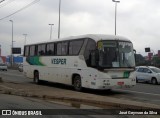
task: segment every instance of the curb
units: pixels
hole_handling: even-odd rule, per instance
[[[26,90],[20,91],[14,90],[13,88],[5,87],[6,86],[1,86],[1,87],[3,90],[0,89],[0,93],[5,94],[14,95],[26,97],[30,97],[43,99],[50,100],[62,101],[67,102],[74,102],[78,103],[91,105],[96,106],[104,106],[115,107],[119,109],[159,109],[159,106],[158,105],[150,104],[145,104],[145,107],[143,102],[143,107],[142,105],[141,107],[142,103],[140,102],[136,102],[140,104],[137,105],[124,103],[117,103],[109,101],[109,102],[95,100],[83,99],[73,98],[61,96],[56,96],[44,95],[32,94],[29,92],[24,91]]]

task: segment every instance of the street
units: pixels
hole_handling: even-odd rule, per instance
[[[77,109],[89,109],[89,111],[85,111],[84,114],[86,115],[79,115],[78,117],[81,118],[87,118],[91,117],[96,118],[104,118],[108,117],[113,118],[124,118],[122,117],[130,118],[134,118],[134,116],[120,115],[122,116],[116,115],[100,115],[102,111],[93,111],[90,109],[114,109],[114,107],[110,107],[108,106],[104,107],[98,106],[100,107],[89,105],[76,103],[72,101],[70,101],[70,103],[62,101],[63,102],[58,102],[53,100],[45,99],[41,99],[31,97],[17,96],[12,95],[0,94],[0,109],[53,109],[64,109],[65,111],[61,110],[57,112],[58,111],[50,111],[50,113],[56,113],[55,117],[59,118],[63,117],[62,118],[76,117],[78,116],[76,114],[82,113]],[[134,88],[128,89],[114,89],[111,91],[106,91],[94,90],[86,89],[82,92],[81,92],[83,97],[83,93],[88,94],[88,97],[91,97],[91,95],[102,96],[108,96],[112,98],[115,98],[127,100],[139,101],[143,102],[148,103],[160,104],[160,93],[158,90],[160,87],[159,85],[154,85],[142,83],[138,83]],[[23,76],[23,73],[18,71],[19,70],[8,70],[7,72],[5,71],[0,71],[0,77],[1,75],[3,81],[5,81],[9,83],[13,83],[13,85],[15,85],[11,87],[16,89],[16,85],[22,85],[20,86],[26,85],[33,91],[35,91],[31,88],[29,87],[35,85],[32,81],[32,79],[29,79]],[[63,85],[54,83],[45,83],[41,85],[36,85],[36,87],[42,88],[49,92],[53,90],[57,91],[65,89],[65,94],[79,94],[70,86]],[[145,116],[137,116],[135,117],[144,118],[149,118],[147,117],[154,118],[158,118],[158,116],[147,116],[143,115]],[[52,117],[48,115],[44,116],[47,118],[50,117],[48,118]],[[71,111],[66,111],[66,109],[71,109]],[[66,112],[66,115],[61,115],[62,113],[65,114]]]
[[[133,100],[136,100],[144,102],[144,101],[147,102],[156,104],[160,104],[160,85],[154,85],[146,83],[137,83],[137,84],[134,88],[128,89],[117,89],[114,91],[118,91],[125,92],[125,95],[122,95],[120,96],[125,98],[126,97]]]
[[[86,106],[85,104],[85,108],[81,109],[79,109],[75,107],[76,105],[71,106],[64,104],[66,103],[61,103],[57,102],[44,100],[26,97],[17,96],[11,95],[0,94],[0,107],[1,111],[0,112],[3,113],[3,117],[2,115],[1,118],[9,118],[13,116],[13,117],[17,117],[19,116],[24,117],[35,118],[53,118],[51,117],[58,118],[125,118],[123,117],[128,118],[158,118],[158,116],[154,116],[148,115],[150,116],[143,115],[145,116],[139,115],[140,116],[128,115],[105,115],[104,111],[98,108],[95,108],[91,106]],[[4,114],[6,110],[9,110],[12,116],[6,115],[8,116],[4,115]],[[38,111],[37,115],[30,114],[31,111]],[[114,110],[110,110],[112,111],[111,112],[115,112]],[[110,112],[107,109],[106,112]],[[111,114],[113,113],[108,113]],[[81,114],[83,115],[78,115]]]
[[[114,89],[111,91],[107,91],[91,90],[86,89],[82,92],[93,94],[94,94],[102,96],[109,96],[117,98],[126,99],[128,99],[136,101],[142,101],[142,102],[158,104],[160,105],[160,85],[154,85],[146,83],[137,83],[137,85],[135,87],[127,89]],[[10,81],[18,83],[24,83],[33,84],[32,79],[29,79],[23,76],[23,73],[18,71],[19,70],[8,70],[7,72],[5,71],[0,71],[0,74],[4,81]],[[59,84],[49,83],[45,83],[47,84],[39,85],[40,86],[49,86],[58,88],[67,89],[73,91],[75,90],[72,87]]]
[[[34,110],[41,111],[45,109],[47,111],[51,110],[52,108],[52,112],[53,112],[52,115],[52,116],[48,115],[45,115],[44,117],[43,113],[43,111],[39,116],[39,114],[38,113],[37,117],[42,117],[40,115],[41,115],[42,113],[43,117],[42,115],[43,118],[45,117],[46,118],[52,118],[53,116],[54,114],[54,118],[78,118],[76,117],[83,118],[92,118],[91,116],[83,115],[84,116],[81,115],[77,116],[76,114],[78,114],[78,110],[75,109],[75,108],[68,106],[56,103],[50,103],[52,102],[37,99],[22,97],[17,96],[9,95],[0,94],[0,109],[16,110],[23,111],[27,109],[28,110]],[[71,112],[70,114],[72,113],[75,114],[75,115],[61,115],[57,113],[56,114],[55,111],[59,111],[60,113],[62,112],[61,109],[65,109],[64,110],[63,112],[67,111],[67,109]],[[17,116],[16,113],[18,112],[13,112],[14,115]],[[35,116],[31,116],[33,115],[29,116],[29,117],[33,117],[35,118]],[[66,114],[68,114],[67,112]]]

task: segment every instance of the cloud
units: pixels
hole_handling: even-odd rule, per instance
[[[54,24],[53,29],[53,33],[52,37],[56,40],[58,33],[58,10],[59,0],[41,0],[41,1],[18,13],[10,17],[0,21],[0,43],[2,46],[2,55],[10,54],[9,49],[10,51],[11,37],[11,22],[8,21],[11,19],[14,21],[14,39],[15,41],[14,45],[23,47],[24,43],[24,38],[23,33],[27,34],[27,43],[31,43],[44,41],[49,40],[50,32],[50,26],[47,24],[51,23]],[[144,49],[146,46],[154,49],[155,51],[159,49],[159,38],[160,36],[159,31],[160,23],[159,25],[160,14],[160,10],[159,6],[160,1],[154,0],[121,0],[117,5],[117,34],[124,36],[128,38],[132,41],[137,52],[144,54]],[[114,34],[114,23],[115,3],[112,2],[112,0],[61,0],[61,37],[65,37],[73,35],[89,34],[93,33],[98,34]],[[6,16],[12,13],[28,4],[34,0],[14,0],[13,2],[0,9],[1,18],[2,17]]]

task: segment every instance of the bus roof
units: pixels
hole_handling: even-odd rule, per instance
[[[86,35],[72,36],[64,38],[63,38],[52,40],[41,42],[33,43],[36,44],[41,44],[45,43],[54,42],[64,41],[76,39],[89,38],[90,38],[96,41],[97,42],[101,40],[118,40],[129,41],[129,42],[131,41],[126,38],[121,36],[112,35],[98,34],[86,34]],[[34,45],[32,44],[26,44],[29,45]]]

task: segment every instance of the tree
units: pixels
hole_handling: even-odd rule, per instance
[[[156,56],[153,56],[152,60],[152,64],[157,67],[160,67],[160,57]]]

